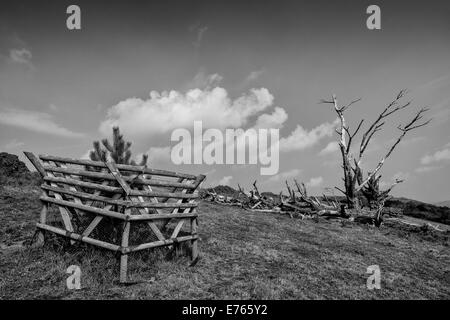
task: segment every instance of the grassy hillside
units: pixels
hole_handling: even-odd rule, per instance
[[[118,265],[114,254],[82,245],[64,249],[64,244],[59,238],[53,238],[42,248],[23,248],[21,242],[30,238],[34,230],[33,224],[38,219],[40,204],[38,200],[39,190],[31,187],[24,191],[15,187],[5,187],[0,194],[0,248],[0,299],[17,298],[33,298],[94,299],[102,298],[155,299],[330,299],[450,299],[450,266],[449,233],[438,232],[389,223],[378,229],[346,221],[289,219],[289,216],[245,211],[238,208],[203,202],[199,209],[200,219],[199,224],[201,261],[194,267],[188,267],[189,259],[185,256],[173,257],[166,248],[130,257],[130,273],[132,280],[144,281],[134,285],[124,286],[118,285]],[[80,265],[82,272],[82,290],[70,291],[66,289],[66,268],[72,264]],[[366,288],[367,267],[376,264],[381,267],[382,289],[371,291]]]

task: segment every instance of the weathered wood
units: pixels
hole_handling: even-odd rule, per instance
[[[83,231],[82,235],[84,236],[88,236],[102,220],[104,217],[100,215],[99,215],[95,217],[84,231]],[[102,209],[106,210],[110,210],[111,209],[113,205],[109,204]],[[112,198],[114,201],[114,199],[118,199],[121,195],[117,194],[114,194]]]
[[[45,177],[43,181],[50,182],[72,185],[98,190],[111,193],[122,193],[123,189],[119,187],[108,186],[100,184],[82,181],[74,179],[57,177]],[[132,190],[130,195],[134,196],[157,197],[171,198],[194,199],[198,198],[198,194],[191,194],[173,193],[161,191],[150,191]]]
[[[176,219],[184,219],[199,216],[195,213],[179,213],[175,214],[151,214],[143,215],[145,214],[135,215],[131,215],[129,218],[130,221],[140,221],[155,220]]]
[[[176,226],[174,230],[173,231],[172,235],[170,237],[171,239],[175,239],[178,235],[178,234],[181,230],[181,228],[182,228],[185,221],[185,219],[183,219],[179,221]]]
[[[122,283],[126,283],[128,279],[127,275],[128,261],[128,255],[126,252],[128,248],[129,237],[130,229],[130,222],[126,221],[125,224],[122,236],[121,246],[122,252],[120,259],[120,282]],[[128,216],[129,215],[129,211],[127,209],[126,215]]]
[[[127,196],[128,195],[129,195],[131,191],[131,189],[130,187],[124,179],[122,175],[121,175],[114,162],[108,161],[106,164],[109,170],[113,176],[122,188]],[[133,180],[130,181],[138,181],[133,179]]]
[[[48,204],[44,202],[41,204],[43,204],[40,214],[40,223],[45,224],[47,220],[48,206]]]
[[[197,238],[197,214],[195,210],[198,205],[196,201],[199,197],[197,189],[205,178],[204,175],[196,175],[181,174],[168,171],[150,169],[145,167],[66,158],[50,156],[42,156],[38,158],[31,153],[24,153],[30,160],[43,177],[44,183],[41,187],[44,193],[40,198],[43,204],[38,225],[39,230],[52,232],[66,237],[72,241],[79,241],[120,252],[120,282],[127,282],[128,254],[132,252],[163,246],[177,245],[184,241],[192,241],[193,245],[192,254],[194,260],[198,258]],[[96,239],[90,235],[105,217],[122,220],[124,225],[122,232],[121,246]],[[129,240],[132,223],[145,222],[156,236],[158,240],[146,243],[129,246]],[[57,205],[64,223],[62,228],[47,225],[47,212],[50,204]],[[83,231],[73,232],[72,221],[79,214],[91,213],[94,217]],[[177,223],[173,231],[167,235],[161,231],[159,221],[176,221]],[[191,220],[191,235],[179,236],[186,220]],[[156,179],[152,176],[169,177],[178,179]],[[164,213],[163,209],[174,209],[169,213]],[[158,187],[154,191],[151,186]],[[70,164],[75,166],[66,166]]]
[[[196,235],[188,235],[190,236],[185,236],[179,237],[175,239],[167,239],[163,241],[157,241],[149,243],[142,244],[134,246],[129,246],[127,250],[124,251],[128,252],[134,252],[146,249],[158,247],[163,246],[172,245],[177,242],[181,242],[194,240],[198,238],[198,236]]]
[[[143,201],[141,202],[135,202],[128,200],[115,200],[111,198],[100,196],[93,194],[70,190],[52,186],[46,185],[41,185],[42,189],[62,194],[70,195],[78,198],[92,200],[107,203],[113,205],[117,205],[126,207],[141,208],[188,208],[197,207],[197,203],[163,203]]]
[[[52,182],[61,184],[78,186],[91,189],[107,192],[112,193],[122,193],[123,189],[119,187],[108,186],[100,184],[89,182],[79,180],[75,179],[58,177],[45,177],[44,180],[46,182]]]
[[[152,175],[160,176],[175,177],[194,180],[197,179],[197,176],[189,174],[175,172],[163,170],[146,168],[141,166],[128,165],[122,164],[116,164],[117,168],[124,171],[137,172]],[[96,167],[103,168],[108,167],[102,162],[98,161],[74,159],[70,158],[53,156],[49,155],[39,155],[39,158],[43,160],[55,161],[79,165]]]
[[[196,238],[194,238],[192,239],[191,246],[191,260],[195,262],[198,258],[198,250],[197,231],[197,218],[193,218],[192,220],[191,218],[191,235]]]
[[[112,244],[99,240],[88,237],[85,237],[79,234],[67,231],[56,227],[50,226],[45,224],[37,223],[36,226],[41,229],[53,232],[54,233],[67,237],[71,239],[80,241],[101,247],[107,249],[114,251],[120,251],[120,247],[116,245]]]
[[[82,169],[68,168],[63,168],[52,166],[45,165],[44,168],[47,172],[55,172],[74,175],[86,177],[95,179],[104,180],[110,180],[117,181],[113,174],[109,173],[96,172],[92,171],[87,171]],[[150,179],[143,179],[141,178],[133,179],[133,177],[125,176],[123,178],[125,182],[133,181],[134,184],[139,185],[147,185],[165,187],[172,187],[192,189],[197,188],[193,185],[184,183],[180,183],[162,180]]]
[[[135,196],[156,197],[172,198],[183,199],[195,199],[199,198],[198,194],[184,193],[174,193],[155,191],[148,191],[136,190],[132,190],[130,194],[131,196]]]
[[[41,176],[42,177],[43,177],[47,176],[46,172],[41,162],[40,161],[33,153],[29,152],[24,152],[25,155],[33,165]]]
[[[43,195],[40,199],[40,200],[56,204],[61,208],[66,207],[70,207],[75,208],[89,212],[106,216],[119,219],[124,220],[126,219],[125,215],[117,212],[98,208],[93,207],[68,201],[55,198],[47,197],[43,197]],[[70,230],[68,231],[72,231],[74,230]]]
[[[67,231],[73,232],[74,230],[72,223],[71,218],[69,211],[65,207],[59,206],[58,205],[58,210],[59,210],[65,227]],[[58,193],[55,193],[54,195],[56,199],[62,200],[62,196]],[[54,174],[50,172],[46,172],[46,175],[50,177],[54,177]],[[52,183],[51,184],[52,186],[56,186],[56,184]],[[74,244],[73,240],[69,243]],[[42,201],[42,196],[41,199]]]

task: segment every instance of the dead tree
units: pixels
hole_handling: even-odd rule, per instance
[[[401,90],[394,100],[382,111],[363,134],[360,142],[359,149],[355,157],[351,151],[352,143],[362,126],[364,119],[360,121],[355,130],[351,132],[344,115],[348,108],[352,105],[360,101],[361,99],[354,100],[347,105],[340,106],[335,95],[332,96],[332,100],[322,100],[321,102],[333,105],[340,121],[340,125],[336,132],[340,138],[339,141],[339,146],[342,158],[344,189],[335,187],[346,196],[347,204],[349,208],[354,208],[359,206],[358,201],[358,194],[377,173],[382,167],[385,161],[391,154],[407,133],[428,124],[432,119],[422,122],[423,114],[429,109],[425,108],[421,108],[407,124],[397,127],[401,132],[398,137],[378,163],[374,170],[372,170],[365,180],[363,177],[363,171],[361,167],[361,162],[365,152],[374,135],[384,127],[386,119],[393,114],[410,106],[411,102],[401,103],[401,99],[405,96],[406,90]]]
[[[386,200],[390,198],[390,193],[394,187],[398,184],[403,182],[405,180],[398,179],[394,182],[385,190],[380,190],[379,186],[379,182],[381,178],[381,174],[377,176],[372,176],[368,184],[362,189],[363,193],[367,193],[370,192],[370,198],[372,201],[372,205],[375,205],[376,209],[375,217],[374,218],[374,222],[375,226],[379,227],[382,222],[383,211]]]
[[[261,198],[261,195],[256,185],[257,181],[256,179],[253,183],[254,193],[256,197]]]

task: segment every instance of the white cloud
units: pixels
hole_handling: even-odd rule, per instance
[[[54,104],[50,104],[49,107],[50,110],[53,111],[58,111],[59,109],[59,107]]]
[[[248,75],[245,81],[245,83],[249,83],[258,79],[265,71],[264,69],[260,69],[262,70],[253,71]]]
[[[298,169],[294,169],[292,170],[283,172],[273,176],[268,179],[267,182],[274,182],[283,181],[288,179],[293,178],[297,176],[301,173],[302,170]]]
[[[190,82],[186,85],[186,89],[194,89],[198,88],[201,89],[210,89],[216,86],[221,82],[222,82],[223,78],[222,76],[216,73],[212,74],[207,74],[203,68],[201,68]]]
[[[219,180],[218,185],[230,185],[230,182],[232,178],[232,176],[224,176],[223,178]]]
[[[202,26],[198,24],[190,26],[189,30],[192,32],[195,32],[196,36],[196,40],[191,44],[195,45],[193,46],[198,49],[200,47],[205,34],[208,29],[208,27],[206,26]]]
[[[322,138],[327,137],[331,137],[337,124],[339,123],[337,118],[333,123],[325,123],[318,126],[309,131],[305,130],[302,126],[298,125],[294,131],[287,137],[280,139],[280,151],[285,152],[297,150],[302,150],[311,147],[319,142]]]
[[[288,115],[284,109],[279,107],[275,107],[274,113],[270,114],[263,114],[259,116],[254,127],[255,129],[264,128],[268,129],[272,128],[277,129],[281,128],[286,120],[288,119]]]
[[[122,101],[108,110],[107,117],[100,125],[100,131],[104,134],[109,133],[112,126],[118,125],[123,132],[134,137],[165,133],[177,128],[192,128],[194,120],[202,120],[204,128],[209,127],[221,129],[229,127],[243,127],[248,121],[250,117],[272,105],[274,98],[267,89],[263,88],[250,90],[250,92],[234,100],[229,97],[227,91],[219,86],[213,89],[194,89],[183,93],[176,91],[165,92],[160,93],[152,91],[149,99],[145,100],[138,98],[130,98]]]
[[[22,49],[11,49],[10,52],[10,59],[15,63],[30,65],[31,67],[32,52],[24,48]]]
[[[450,150],[449,148],[445,148],[443,149],[438,151],[433,154],[429,155],[425,155],[421,160],[421,163],[425,165],[428,165],[432,163],[446,161],[450,160]]]
[[[321,185],[322,185],[324,178],[320,176],[318,177],[314,177],[309,180],[306,184],[307,187],[317,187]]]
[[[414,170],[418,173],[425,173],[429,172],[434,171],[440,168],[439,166],[422,166],[417,168]]]
[[[40,112],[20,110],[21,109],[6,108],[2,108],[0,111],[0,123],[7,125],[16,127],[36,132],[49,134],[61,136],[66,137],[82,137],[83,134],[71,131],[65,128],[54,122],[53,117],[49,114]]]
[[[328,145],[318,153],[322,156],[334,153],[338,151],[339,151],[339,143],[335,141],[328,143]]]

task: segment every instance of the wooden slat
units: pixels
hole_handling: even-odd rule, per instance
[[[200,197],[196,194],[184,194],[180,192],[181,193],[173,193],[157,191],[134,190],[133,190],[132,190],[130,194],[130,196],[135,196],[156,197],[172,198],[183,199],[196,199]]]
[[[60,206],[61,207],[70,207],[75,208],[89,212],[120,219],[122,220],[126,219],[124,214],[119,213],[112,211],[93,207],[68,201],[58,199],[49,197],[41,197],[40,200],[56,204]]]
[[[123,189],[119,187],[105,186],[105,185],[82,181],[75,179],[66,178],[58,177],[45,177],[43,181],[59,183],[63,184],[74,185],[91,189],[99,190],[112,193],[122,193]],[[197,194],[191,194],[173,193],[161,191],[151,191],[132,190],[130,195],[134,196],[157,197],[172,198],[195,199],[199,197]]]
[[[196,203],[164,203],[145,201],[118,200],[113,199],[108,197],[98,196],[94,194],[86,193],[79,191],[74,191],[57,187],[50,186],[46,185],[41,185],[42,189],[53,192],[63,194],[74,196],[79,198],[102,202],[113,205],[116,205],[133,208],[191,208],[197,207],[199,205]]]
[[[191,253],[191,258],[194,264],[198,256],[198,243],[197,238],[196,238],[192,240]],[[193,218],[192,220],[191,218],[191,235],[197,237],[197,229],[198,225],[197,222],[197,218]]]
[[[58,210],[59,210],[65,227],[67,231],[73,232],[74,230],[72,223],[71,218],[69,211],[65,207],[59,206],[58,205]],[[61,194],[57,193],[54,194],[54,195],[56,199],[61,200],[62,200],[62,198]],[[54,177],[54,173],[46,171],[46,175],[50,177]],[[51,185],[56,187],[57,185],[54,183],[50,183]],[[73,241],[71,241],[71,244],[73,244]]]
[[[128,251],[129,238],[130,230],[130,222],[126,220],[122,235],[121,244],[122,250],[122,254],[120,258],[120,282],[123,283],[127,282],[128,257],[126,251]],[[126,210],[124,215],[129,216],[130,214],[130,210]]]
[[[80,198],[75,195],[74,194],[73,199],[76,203],[82,204],[82,202]],[[74,209],[74,213],[79,216],[77,217],[83,216],[84,213],[77,209]],[[56,166],[62,167],[63,168],[67,168],[66,164],[50,162]],[[77,188],[74,186],[65,185],[64,187],[70,189],[68,190],[77,191]],[[65,175],[63,176],[66,178],[69,176]]]
[[[44,177],[44,181],[49,182],[60,183],[62,184],[73,185],[87,188],[97,190],[114,193],[122,193],[123,189],[119,187],[117,187],[107,186],[95,183],[82,181],[76,179],[57,177]]]
[[[108,173],[95,172],[72,168],[60,168],[58,167],[45,165],[44,168],[47,172],[55,172],[68,174],[81,176],[91,178],[105,180],[111,180],[115,181],[116,179],[112,174]],[[132,181],[137,185],[146,185],[166,187],[172,187],[193,189],[194,185],[187,184],[153,179],[143,179],[139,178]],[[133,177],[123,176],[124,181],[128,182],[133,180]]]
[[[147,167],[129,165],[121,164],[117,164],[117,168],[120,170],[143,173],[152,175],[172,177],[176,177],[194,180],[198,177],[194,175],[163,170],[146,168]],[[55,161],[74,164],[91,166],[95,167],[106,168],[106,166],[103,162],[81,159],[75,159],[64,157],[60,157],[48,155],[39,155],[39,158],[43,160]]]
[[[190,236],[185,236],[179,237],[175,239],[167,239],[163,241],[157,241],[149,243],[142,244],[135,246],[131,246],[127,249],[129,250],[127,251],[134,252],[146,249],[153,248],[161,246],[171,245],[175,243],[193,240],[199,239],[197,235],[188,235]]]
[[[152,231],[158,239],[158,240],[162,241],[166,240],[164,235],[162,233],[154,221],[147,221],[147,223],[151,229]],[[136,201],[141,202],[145,202],[142,196],[138,196],[136,197],[130,197],[130,199]],[[147,185],[148,186],[144,186],[144,189],[146,189],[150,192],[154,191],[150,188],[152,187]],[[149,211],[146,207],[144,212],[140,211],[141,214],[147,214],[150,212]],[[153,202],[158,203],[158,201],[157,197],[153,197],[151,198]],[[161,214],[161,213],[157,208],[153,209],[156,213],[157,214]]]
[[[119,246],[102,241],[88,237],[85,237],[79,234],[74,233],[72,232],[68,232],[65,230],[51,226],[39,223],[35,224],[39,228],[67,237],[71,239],[81,241],[107,249],[114,251],[118,251],[121,250]]]
[[[129,195],[131,191],[131,189],[130,187],[124,179],[119,171],[116,166],[114,162],[108,161],[106,164],[110,172],[122,188],[127,196],[128,195]],[[133,179],[129,181],[136,181],[138,180],[133,178]]]
[[[32,153],[30,152],[24,152],[25,155],[33,165],[41,176],[42,177],[48,176],[47,175],[43,166],[39,159]]]
[[[180,220],[177,224],[170,238],[173,239],[177,237],[179,232],[180,232],[183,225],[186,220],[184,219],[182,220]]]
[[[83,232],[82,235],[84,236],[88,236],[95,228],[101,221],[103,218],[104,217],[99,215],[95,217],[88,226]],[[121,197],[121,195],[119,194],[114,194],[112,198],[112,200],[115,200]],[[113,205],[109,204],[102,209],[104,210],[110,210]]]
[[[199,216],[195,213],[190,213],[186,214],[184,213],[178,213],[176,214],[150,214],[146,215],[142,214],[138,215],[133,215],[128,218],[132,221],[140,221],[151,220],[172,219],[185,219]]]

